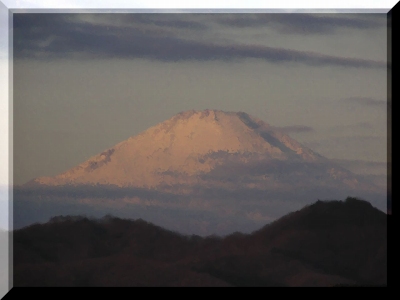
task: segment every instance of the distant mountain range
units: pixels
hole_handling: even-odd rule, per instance
[[[346,201],[317,202],[285,216],[250,234],[234,233],[225,237],[211,236],[203,238],[195,235],[182,235],[162,228],[142,220],[125,220],[109,216],[98,220],[72,216],[55,216],[47,223],[34,225],[14,231],[14,286],[240,286],[387,286],[387,215],[373,207],[369,202],[347,197]]]
[[[109,212],[122,217],[142,218],[167,228],[203,235],[213,233],[224,234],[238,230],[249,232],[263,224],[318,199],[342,199],[348,196],[355,196],[367,199],[381,210],[386,210],[386,190],[362,177],[356,175],[334,162],[320,155],[291,138],[276,127],[243,112],[227,112],[215,110],[182,112],[167,120],[96,155],[75,167],[54,177],[39,177],[16,189],[14,196],[15,224],[16,228],[38,221],[43,221],[56,214],[66,214],[78,212],[99,216]]]

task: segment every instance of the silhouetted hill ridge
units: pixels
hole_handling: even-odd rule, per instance
[[[184,235],[161,228],[143,220],[126,220],[109,216],[99,219],[91,219],[84,216],[58,216],[43,224],[35,224],[14,232],[14,286],[54,285],[59,286],[183,286],[301,286],[368,285],[387,285],[387,232],[386,215],[366,202],[355,198],[348,198],[344,201],[319,201],[284,217],[250,234],[235,233],[225,237],[213,236],[205,237]]]
[[[19,228],[40,221],[44,221],[55,215],[74,215],[78,213],[94,214],[98,217],[108,213],[125,218],[144,218],[165,227],[172,228],[186,234],[195,233],[204,236],[214,233],[223,235],[240,230],[249,234],[263,225],[307,204],[315,197],[341,199],[350,194],[367,198],[378,208],[386,211],[387,194],[385,188],[353,173],[334,161],[324,157],[292,138],[281,128],[273,126],[262,120],[243,112],[227,112],[209,109],[201,111],[185,111],[113,146],[100,152],[71,168],[54,176],[39,177],[13,190],[14,208],[13,228]]]
[[[310,205],[306,205],[305,207],[298,211],[290,213],[258,230],[253,233],[258,234],[276,227],[282,228],[292,226],[298,228],[306,228],[315,229],[315,226],[321,226],[325,229],[340,225],[341,226],[358,226],[379,224],[381,225],[386,224],[387,219],[387,215],[378,209],[372,206],[370,202],[354,197],[347,197],[345,201],[333,200],[327,200],[323,201],[319,200]]]

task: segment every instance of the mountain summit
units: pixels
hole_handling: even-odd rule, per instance
[[[77,210],[93,214],[111,213],[123,217],[139,217],[163,226],[186,233],[207,234],[225,234],[239,230],[250,232],[263,223],[269,222],[316,199],[342,198],[350,195],[369,199],[383,210],[387,196],[375,186],[297,142],[275,127],[243,112],[226,112],[215,110],[182,112],[169,119],[98,154],[66,172],[53,177],[39,177],[17,190],[14,197],[17,214],[14,219],[21,224],[46,219],[56,214],[70,213]]]
[[[170,119],[150,128],[138,135],[130,138],[99,154],[71,169],[54,177],[42,177],[35,179],[34,183],[44,185],[113,185],[121,187],[130,187],[167,189],[179,185],[218,187],[234,189],[240,186],[263,189],[283,186],[287,184],[298,185],[302,175],[307,175],[308,179],[335,180],[350,187],[355,187],[359,182],[350,172],[337,166],[333,166],[327,159],[307,148],[267,123],[243,112],[227,112],[216,110],[192,111],[180,112]]]

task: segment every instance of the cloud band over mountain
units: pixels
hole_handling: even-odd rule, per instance
[[[312,132],[315,130],[312,127],[303,125],[293,125],[291,126],[277,127],[277,129],[286,134],[297,133],[303,133]]]
[[[365,29],[376,28],[382,25],[382,22],[386,22],[384,15],[375,15],[367,18],[353,15],[339,14],[330,15],[322,14],[305,14],[307,13],[287,14],[274,13],[272,14],[233,14],[226,17],[219,18],[217,22],[224,25],[242,28],[251,27],[263,27],[270,26],[280,33],[289,34],[332,34],[340,28],[348,28]]]
[[[40,59],[63,58],[140,58],[163,61],[210,61],[214,60],[227,61],[250,58],[263,60],[273,63],[297,63],[313,66],[336,66],[354,68],[387,68],[387,63],[383,61],[356,58],[352,57],[342,57],[320,53],[279,47],[273,47],[251,43],[241,43],[233,41],[218,42],[202,38],[202,33],[208,28],[204,23],[180,19],[179,15],[165,15],[159,16],[154,20],[141,14],[105,14],[78,16],[74,14],[14,14],[14,58],[33,58]],[[291,26],[300,18],[305,19],[304,24],[313,24],[320,20],[309,16],[301,17],[292,15],[281,22],[284,26]],[[216,21],[224,19],[214,14],[211,18]],[[356,26],[373,26],[374,25],[360,25]]]

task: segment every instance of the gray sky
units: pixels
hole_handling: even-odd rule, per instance
[[[247,112],[275,126],[284,127],[288,134],[305,145],[329,158],[348,160],[348,164],[371,164],[370,173],[379,165],[379,173],[385,173],[384,164],[387,160],[387,27],[386,14],[127,14],[20,14],[14,13],[14,184],[20,184],[39,176],[52,176],[71,168],[103,150],[185,110],[194,109],[216,109]]]

